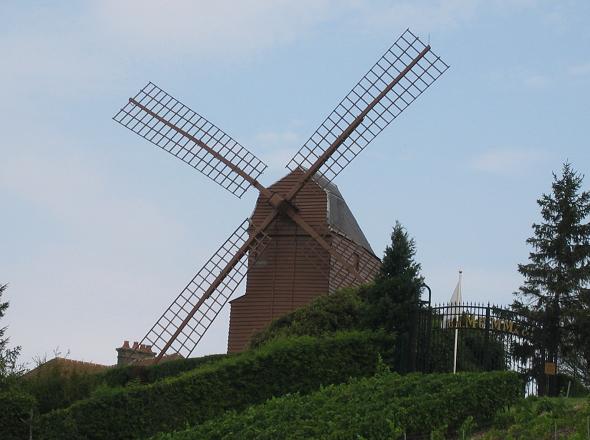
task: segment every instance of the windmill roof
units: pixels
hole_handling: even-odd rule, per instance
[[[327,221],[330,228],[334,231],[344,236],[354,242],[360,245],[374,255],[376,254],[371,247],[367,239],[347,204],[337,186],[323,177],[322,175],[317,174],[311,179],[327,193]]]

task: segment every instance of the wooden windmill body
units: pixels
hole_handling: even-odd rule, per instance
[[[232,301],[228,351],[233,352],[245,349],[251,335],[275,318],[308,302],[319,295],[327,294],[340,287],[360,284],[372,279],[378,268],[379,262],[339,191],[332,181],[373,139],[450,67],[407,29],[344,98],[287,164],[290,174],[267,188],[257,180],[267,165],[222,130],[152,83],[148,84],[119,111],[113,119],[199,171],[238,197],[253,186],[260,194],[252,216],[244,220],[197,273],[157,320],[141,341],[141,346],[153,347],[157,351],[156,362],[167,354],[190,355],[222,308],[228,303],[247,275],[246,294]]]
[[[336,185],[313,177],[301,190],[294,201],[300,212],[303,220],[317,231],[336,253],[347,256],[357,270],[363,269],[356,279],[332,258],[330,252],[317,245],[315,240],[287,216],[278,216],[266,231],[270,240],[266,248],[251,261],[247,276],[245,295],[231,300],[228,352],[237,352],[246,348],[252,335],[266,326],[273,320],[308,303],[315,298],[332,292],[341,286],[349,286],[372,280],[381,262],[374,252]],[[303,176],[305,170],[298,168],[268,188],[284,196],[297,180]],[[272,208],[265,197],[260,195],[250,221],[254,224],[260,223],[270,212]]]

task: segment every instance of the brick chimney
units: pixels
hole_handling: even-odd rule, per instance
[[[118,354],[117,361],[118,366],[131,364],[132,362],[155,358],[156,354],[152,350],[152,346],[150,345],[139,344],[138,342],[133,342],[133,345],[130,347],[129,341],[125,340],[120,348],[115,348]]]

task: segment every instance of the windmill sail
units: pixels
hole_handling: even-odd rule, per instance
[[[262,161],[219,128],[150,82],[115,115],[113,119],[134,132],[193,167],[235,195],[240,198],[267,167]]]
[[[166,353],[177,353],[187,358],[193,351],[213,321],[241,283],[248,270],[248,258],[254,259],[264,248],[268,244],[269,238],[265,233],[252,238],[250,227],[250,222],[247,218],[232,234],[192,279],[161,316],[142,340],[142,344],[152,345],[158,353],[158,360]],[[211,286],[221,276],[221,282],[208,296],[207,294]],[[246,253],[242,251],[243,246],[250,240]],[[232,265],[233,258],[237,259],[237,263]]]
[[[289,162],[286,168],[293,170],[299,167],[309,169],[321,158],[322,154],[342,136],[347,137],[339,148],[323,164],[317,172],[329,181],[333,180],[374,138],[439,77],[446,71],[449,67],[410,31],[406,30],[345,97]],[[355,122],[359,116],[363,117],[362,122],[354,127]]]

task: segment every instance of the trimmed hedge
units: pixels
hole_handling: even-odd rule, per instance
[[[0,392],[0,438],[3,440],[19,440],[28,438],[31,420],[32,412],[35,406],[35,400],[31,395],[16,391]]]
[[[322,384],[343,383],[351,377],[368,376],[375,373],[378,363],[379,354],[389,360],[394,340],[386,333],[362,332],[349,332],[322,338],[303,337],[276,340],[260,348],[221,360],[173,378],[165,379],[148,385],[108,390],[90,399],[78,402],[66,409],[54,411],[41,417],[38,429],[38,437],[46,439],[123,439],[142,438],[160,432],[170,431],[213,418],[230,409],[240,410],[250,405],[263,402],[269,398],[295,392],[308,393],[319,388]]]
[[[18,387],[35,398],[37,402],[37,410],[41,415],[54,410],[68,407],[77,401],[89,398],[95,392],[100,392],[106,387],[121,387],[130,385],[154,383],[159,380],[178,375],[229,356],[224,354],[217,354],[203,357],[173,360],[154,365],[132,365],[110,368],[102,372],[67,372],[62,365],[57,364],[43,370],[40,374],[21,378]]]
[[[497,411],[517,401],[522,395],[522,384],[516,373],[502,372],[489,373],[439,374],[424,375],[414,374],[403,376],[393,373],[379,374],[371,378],[358,379],[348,384],[333,385],[307,396],[293,395],[273,399],[261,405],[254,406],[241,413],[232,412],[187,431],[157,435],[154,440],[231,439],[249,439],[264,440],[316,438],[329,439],[391,439],[402,438],[405,431],[409,438],[434,432],[453,432],[469,417],[473,417],[478,424],[490,420]]]
[[[130,382],[138,381],[143,384],[153,383],[159,380],[178,375],[183,373],[230,356],[226,354],[215,354],[202,357],[165,361],[159,364],[146,366],[138,365],[131,365],[113,368],[99,374],[100,378],[105,385],[112,387],[118,387],[127,385]]]

